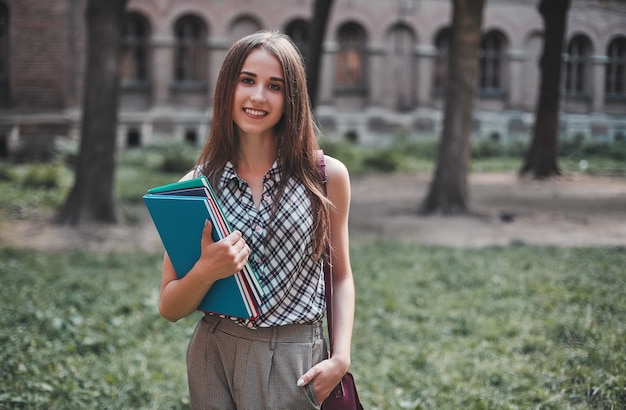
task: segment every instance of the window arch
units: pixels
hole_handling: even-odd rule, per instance
[[[207,28],[203,21],[198,17],[191,15],[187,15],[180,18],[176,23],[174,27],[175,41],[175,52],[174,79],[177,84],[197,84],[206,82],[207,52],[205,41],[207,34]]]
[[[236,19],[232,24],[230,28],[230,34],[233,41],[234,42],[248,35],[256,32],[261,29],[261,26],[256,19],[250,16],[244,15]]]
[[[619,36],[611,41],[607,49],[607,58],[605,82],[605,93],[608,98],[626,98],[626,37]]]
[[[9,29],[9,9],[4,3],[0,2],[0,107],[7,107],[9,104],[9,63],[10,59],[9,52],[9,40],[10,36]]]
[[[126,17],[123,35],[123,45],[121,69],[121,79],[123,85],[146,85],[149,80],[149,71],[150,47],[149,43],[150,37],[150,27],[146,18],[138,13],[129,13]]]
[[[307,21],[300,19],[291,21],[286,27],[284,32],[289,35],[300,51],[304,58],[307,58],[309,48],[308,44],[309,38],[309,25]]]
[[[577,35],[571,39],[567,46],[565,61],[565,92],[567,96],[580,97],[586,95],[588,89],[587,78],[589,70],[589,64],[591,52],[591,44],[588,38],[582,35]]]
[[[339,28],[337,37],[339,49],[336,55],[335,76],[335,84],[337,92],[349,94],[363,94],[367,93],[367,69],[366,65],[367,51],[366,47],[367,43],[365,30],[358,23],[346,23]]]
[[[448,64],[448,60],[450,45],[450,27],[445,27],[438,31],[434,40],[434,44],[436,51],[433,73],[433,93],[437,96],[444,96],[447,82]]]
[[[506,43],[504,35],[498,31],[491,31],[482,36],[479,48],[479,62],[478,79],[480,92],[484,95],[494,95],[503,94],[505,54]]]

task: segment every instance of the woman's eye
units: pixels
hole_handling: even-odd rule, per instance
[[[276,84],[270,84],[269,87],[271,90],[276,91],[280,91],[281,89],[280,85]]]
[[[242,83],[247,84],[252,84],[254,83],[253,79],[249,78],[243,78],[242,81]]]

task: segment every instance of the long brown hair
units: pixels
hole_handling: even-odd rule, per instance
[[[306,84],[305,70],[302,56],[292,41],[288,36],[277,31],[261,31],[238,40],[229,50],[222,64],[215,87],[212,125],[208,140],[198,160],[198,165],[202,166],[203,172],[215,188],[219,190],[219,181],[224,167],[229,160],[234,161],[237,157],[239,146],[239,140],[233,120],[233,104],[236,83],[245,60],[252,50],[261,48],[275,56],[281,64],[285,81],[285,104],[283,116],[275,127],[278,156],[277,161],[283,174],[272,214],[272,220],[286,184],[291,177],[301,181],[309,191],[314,219],[313,238],[314,255],[319,257],[330,240],[330,213],[324,191],[322,174],[316,151],[318,147],[316,136],[317,129],[313,116]],[[268,236],[273,233],[271,221]]]

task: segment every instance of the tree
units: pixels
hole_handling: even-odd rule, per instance
[[[117,222],[113,192],[113,187],[115,164],[116,134],[119,97],[119,65],[122,31],[127,0],[89,0],[86,7],[87,45],[87,60],[85,90],[83,96],[81,134],[78,157],[75,166],[75,180],[73,188],[56,215],[57,223],[75,225],[84,222],[98,222],[113,223]]]
[[[520,175],[531,173],[534,177],[540,179],[560,174],[557,158],[559,119],[559,109],[563,40],[566,28],[567,15],[571,0],[541,0],[539,4],[539,11],[544,21],[544,39],[542,55],[540,61],[540,87],[536,110],[532,142],[526,154]]]
[[[467,199],[468,195],[467,178],[470,150],[470,138],[473,124],[472,115],[478,62],[477,54],[481,36],[482,19],[485,0],[453,0],[452,22],[444,118],[443,131],[439,145],[437,163],[434,178],[431,182],[428,193],[419,210],[420,214],[428,214],[439,212],[446,214],[468,213]]]
[[[315,0],[314,4],[313,17],[310,23],[310,32],[308,54],[306,59],[307,75],[307,86],[312,107],[315,107],[317,102],[318,90],[319,70],[322,52],[322,45],[325,35],[328,20],[328,16],[334,0]]]

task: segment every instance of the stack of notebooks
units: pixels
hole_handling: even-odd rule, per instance
[[[152,188],[143,198],[167,253],[179,278],[185,276],[200,258],[202,232],[207,219],[211,221],[213,229],[212,236],[214,241],[218,241],[230,234],[232,230],[215,194],[205,176],[188,180]],[[258,318],[258,308],[264,293],[258,277],[248,263],[241,271],[214,283],[197,308],[201,311],[249,319]]]

